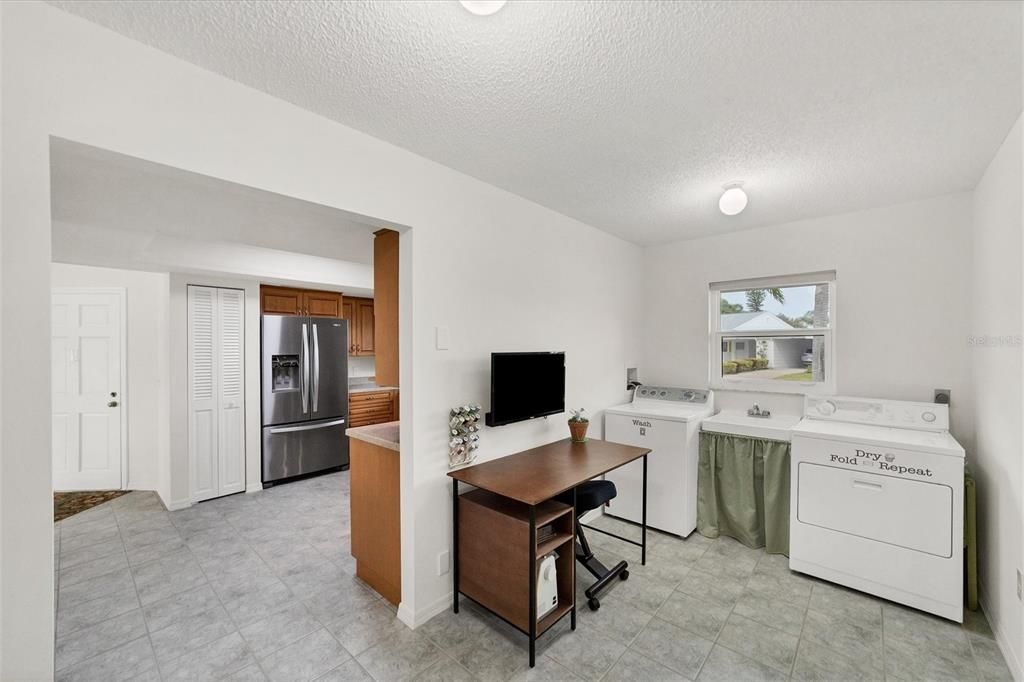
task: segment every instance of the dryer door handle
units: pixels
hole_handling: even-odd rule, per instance
[[[884,487],[880,484],[866,481],[858,480],[853,480],[852,484],[854,488],[859,488],[868,490],[873,491],[881,491]]]

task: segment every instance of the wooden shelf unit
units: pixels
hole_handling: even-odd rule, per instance
[[[571,506],[552,500],[537,505],[535,523],[538,529],[549,524],[554,524],[555,535],[530,547],[530,506],[477,488],[459,496],[458,555],[459,591],[528,635],[531,598],[529,570],[533,569],[535,580],[539,581],[540,561],[553,551],[557,551],[556,568],[559,603],[552,611],[538,620],[535,633],[539,636],[575,608],[574,512]]]
[[[538,560],[554,551],[560,550],[565,544],[574,540],[572,534],[561,533],[557,533],[554,537],[542,542],[538,541],[536,552],[536,557]]]

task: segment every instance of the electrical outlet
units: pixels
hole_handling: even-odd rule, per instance
[[[934,403],[949,405],[951,401],[951,389],[943,389],[934,389]]]
[[[1022,600],[1022,591],[1024,591],[1024,578],[1020,569],[1016,570],[1017,582],[1017,594],[1018,600]]]
[[[450,567],[450,555],[448,550],[438,553],[438,576],[448,574]]]

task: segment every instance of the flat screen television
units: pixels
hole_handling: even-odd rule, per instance
[[[491,411],[485,415],[485,423],[489,426],[497,426],[565,412],[565,352],[519,352],[515,353],[491,353]]]

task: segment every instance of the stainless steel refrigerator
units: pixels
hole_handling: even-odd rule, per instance
[[[347,321],[333,318],[273,315],[262,315],[262,481],[269,483],[296,476],[347,465],[349,461],[348,438],[344,435],[348,413]]]

